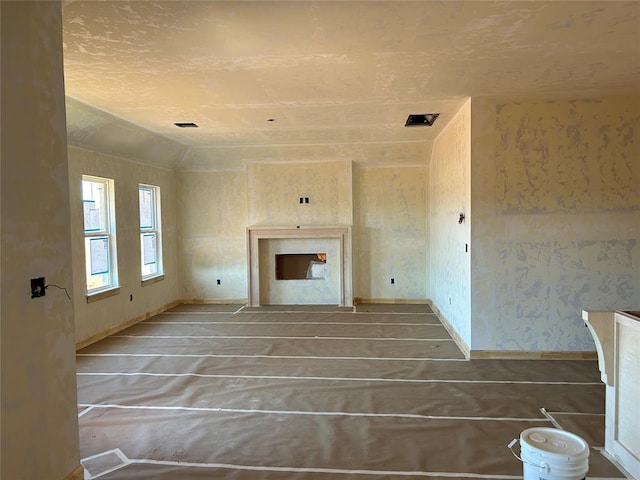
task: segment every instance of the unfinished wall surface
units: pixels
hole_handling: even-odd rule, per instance
[[[1,2],[1,89],[2,103],[1,182],[2,284],[1,313],[1,458],[0,477],[4,479],[39,480],[63,480],[79,467],[79,451],[76,390],[73,305],[62,290],[49,286],[44,297],[31,299],[30,278],[44,276],[47,283],[69,288],[73,294],[70,239],[64,91],[63,79],[60,4],[56,2]]]
[[[180,298],[189,300],[232,301],[244,301],[247,297],[247,251],[246,242],[247,208],[246,178],[244,170],[214,172],[183,172],[179,174],[178,198],[180,242],[180,275],[181,281]],[[217,284],[218,278],[222,283]]]
[[[283,136],[278,145],[229,146],[220,145],[205,147],[191,147],[181,159],[180,165],[184,170],[201,171],[211,170],[213,164],[217,170],[226,169],[235,169],[239,166],[252,163],[297,164],[304,162],[312,163],[314,162],[329,163],[339,160],[346,160],[355,164],[365,164],[369,166],[410,165],[420,165],[420,159],[428,157],[431,146],[430,141],[385,142],[381,141],[363,142],[361,138],[349,137],[339,141],[331,131],[324,144],[310,144],[306,143],[288,144],[292,135],[296,135],[297,127],[289,127],[278,134]],[[407,136],[405,140],[425,139],[419,132],[409,130],[404,132]],[[349,128],[340,128],[340,134],[348,134]],[[400,107],[400,116],[405,114],[404,107]],[[385,126],[386,132],[381,132],[381,137],[388,132],[389,128]],[[275,134],[271,125],[269,135]],[[311,121],[308,117],[304,121]],[[334,107],[337,111],[342,109]]]
[[[427,299],[426,252],[428,242],[426,212],[426,166],[365,168],[356,166],[354,170],[354,237],[353,241],[354,271],[354,296],[366,299],[396,299],[423,300]]]
[[[337,161],[333,162],[297,163],[255,163],[247,166],[248,225],[270,225],[283,226],[306,225],[351,225],[353,217],[352,206],[352,164],[348,161]],[[310,198],[309,204],[300,204],[298,199],[302,196]]]
[[[73,252],[74,284],[74,301],[76,316],[76,338],[79,342],[161,308],[179,298],[177,215],[176,188],[177,181],[173,172],[167,169],[154,167],[128,159],[117,158],[70,146],[68,150],[69,160],[69,193],[71,201],[71,225]],[[119,294],[90,303],[86,299],[86,286],[84,232],[81,182],[83,174],[114,179],[118,272],[120,290]],[[159,186],[161,194],[161,214],[164,280],[141,286],[140,253],[139,207],[138,187],[140,183]]]
[[[472,113],[472,199],[473,205],[472,240],[472,299],[473,317],[471,344],[473,350],[563,350],[572,351],[593,350],[593,340],[579,317],[582,309],[598,310],[635,309],[640,305],[640,96],[589,100],[554,100],[474,99]]]
[[[247,297],[247,260],[246,229],[247,225],[296,226],[354,225],[354,234],[353,283],[360,286],[353,295],[363,298],[387,300],[397,299],[422,300],[427,299],[426,260],[425,252],[428,241],[426,211],[426,166],[360,168],[348,161],[306,163],[251,163],[243,170],[180,173],[178,199],[180,243],[181,298],[192,300],[221,301],[244,301]],[[274,302],[283,301],[288,294],[281,292],[266,295]],[[322,302],[333,303],[335,291],[327,290]],[[299,197],[309,197],[309,204],[299,204]],[[272,286],[266,285],[264,278],[260,286],[270,292]],[[294,303],[313,301],[305,296]],[[395,284],[391,286],[390,278],[395,278]]]
[[[429,271],[430,285],[430,297],[434,305],[455,330],[468,347],[471,343],[471,256],[476,245],[470,245],[470,224],[477,219],[471,215],[471,101],[469,100],[461,109],[438,137],[434,143],[429,170],[429,201],[430,207],[429,222],[430,241],[429,248],[430,267]],[[459,213],[465,213],[464,223],[459,223]]]
[[[259,260],[260,264],[260,304],[288,305],[299,304],[327,304],[336,305],[340,304],[340,243],[338,239],[324,239],[266,239],[260,240]],[[275,255],[284,253],[288,254],[297,253],[326,253],[326,278],[286,280],[279,280],[275,278]]]

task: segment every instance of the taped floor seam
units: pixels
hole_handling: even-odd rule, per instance
[[[533,381],[509,380],[469,380],[447,379],[415,379],[393,378],[341,377],[284,376],[276,375],[240,375],[218,374],[178,373],[127,372],[77,372],[77,376],[139,376],[162,377],[192,377],[213,378],[236,379],[260,379],[316,381],[362,382],[418,383],[423,384],[443,383],[456,384],[460,383],[473,384],[516,384],[520,385],[524,384],[541,385],[598,385],[598,382],[555,382]]]

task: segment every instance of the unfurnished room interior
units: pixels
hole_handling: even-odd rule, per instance
[[[1,449],[0,478],[10,480],[308,480],[469,479],[538,480],[549,473],[556,480],[640,478],[640,81],[640,1],[40,1],[0,1],[1,73]],[[566,469],[543,445],[584,445]]]

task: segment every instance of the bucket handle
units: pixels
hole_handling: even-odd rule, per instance
[[[513,446],[520,441],[518,440],[520,439],[514,438],[507,446],[511,452],[513,456],[519,460],[520,461],[522,461],[521,457],[516,454],[513,450]]]
[[[513,456],[524,463],[529,463],[529,464],[541,469],[545,470],[546,474],[550,472],[550,469],[548,464],[544,463],[542,465],[538,465],[524,460],[514,452],[513,447],[516,443],[519,443],[519,439],[515,438],[507,445]]]

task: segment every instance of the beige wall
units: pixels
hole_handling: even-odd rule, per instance
[[[350,160],[327,162],[297,163],[255,163],[247,165],[246,171],[181,172],[179,182],[181,298],[215,301],[243,301],[247,298],[246,225],[323,225],[354,224],[354,295],[363,298],[425,300],[427,296],[426,247],[428,243],[426,213],[426,166],[364,168],[353,166]],[[273,294],[275,301],[291,298],[280,292]],[[299,196],[309,196],[310,204],[299,205]],[[322,299],[327,301],[335,292],[326,291]],[[304,296],[299,302],[313,302],[312,297]],[[263,285],[271,299],[271,288]],[[395,278],[395,285],[390,284],[390,277]],[[221,278],[221,286],[215,283]]]
[[[471,102],[469,99],[437,138],[434,143],[429,170],[429,190],[430,212],[429,216],[430,242],[429,248],[430,264],[429,274],[430,282],[430,297],[434,305],[451,325],[469,348],[471,341],[471,263],[470,226],[476,219],[471,213]],[[459,213],[465,213],[465,222],[459,223]]]
[[[76,337],[77,343],[158,309],[176,300],[179,294],[178,246],[176,199],[176,177],[172,171],[69,146],[69,193],[71,201],[71,226],[73,251],[74,299],[76,318]],[[81,180],[84,174],[114,179],[118,270],[120,294],[90,303],[86,302],[86,282]],[[141,183],[159,186],[161,194],[162,234],[164,281],[141,286],[138,185]]]
[[[640,305],[640,96],[590,100],[474,99],[472,111],[472,303],[473,315],[471,346],[475,350],[593,350],[593,340],[580,319],[581,309],[599,310],[634,309]]]
[[[247,225],[322,225],[351,223],[351,162],[315,162],[308,164],[260,163],[250,164],[243,170],[230,170],[210,172],[182,172],[179,176],[179,210],[181,293],[182,299],[221,302],[245,302],[248,294],[246,229]],[[310,198],[310,204],[300,205],[298,199],[302,195]]]
[[[286,163],[255,163],[247,166],[247,183],[248,225],[351,225],[353,216],[352,207],[352,166],[350,161],[337,161],[333,162]],[[310,197],[310,204],[299,205],[299,196]]]
[[[247,207],[246,178],[244,170],[216,172],[183,172],[179,174],[178,199],[178,228],[180,236],[179,263],[181,283],[180,298],[190,300],[228,301],[245,302],[247,297],[247,256],[246,241]],[[217,285],[217,279],[221,279],[221,284]]]
[[[67,287],[73,294],[71,261],[64,91],[63,81],[61,31],[61,8],[58,2],[1,2],[1,94],[2,98],[1,187],[1,231],[2,237],[1,290],[1,458],[0,477],[4,479],[37,480],[62,480],[80,465],[77,422],[73,305],[62,290],[47,288],[45,297],[31,299],[30,278],[45,276],[46,283]]]
[[[353,254],[354,270],[354,296],[366,299],[398,299],[425,300],[427,296],[426,253],[428,241],[426,215],[426,166],[401,167],[354,168],[353,196],[354,200]],[[395,285],[390,283],[391,278],[395,279]]]

